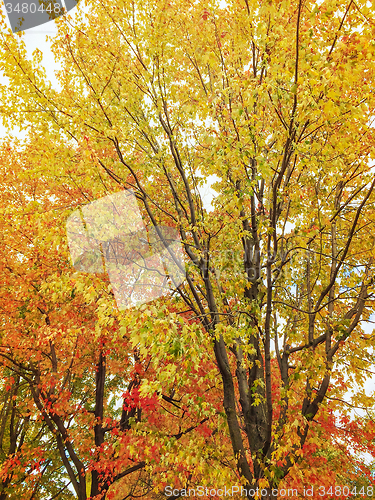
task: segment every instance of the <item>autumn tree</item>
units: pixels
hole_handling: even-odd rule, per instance
[[[40,52],[29,61],[21,39],[2,30],[2,70],[10,83],[2,88],[2,113],[4,123],[32,129],[36,142],[33,155],[38,158],[37,175],[53,182],[70,179],[87,203],[120,189],[133,189],[148,225],[171,225],[179,231],[186,255],[186,279],[170,302],[156,301],[139,310],[128,310],[118,314],[119,327],[131,331],[131,338],[143,358],[151,354],[155,380],[141,383],[144,394],[158,393],[174,379],[180,381],[174,397],[183,389],[183,371],[166,379],[158,364],[169,349],[165,331],[174,331],[179,312],[187,310],[194,325],[186,324],[178,340],[178,353],[189,352],[189,336],[196,338],[195,324],[198,320],[221,378],[221,397],[239,481],[248,489],[265,487],[268,499],[276,497],[273,492],[302,462],[312,428],[331,397],[341,401],[346,390],[356,382],[361,388],[371,364],[373,338],[362,328],[373,312],[374,270],[374,180],[371,164],[374,155],[373,116],[374,33],[373,8],[364,1],[265,1],[191,2],[187,0],[119,1],[105,0],[88,4],[85,15],[57,20],[59,29],[51,47],[62,68],[57,74],[61,89],[52,89],[42,72]],[[209,181],[216,193],[211,212],[204,207],[198,190]],[[370,409],[374,400],[359,390],[357,402]],[[277,393],[275,381],[279,376],[281,385]]]
[[[194,326],[183,314],[171,335],[166,332],[164,358],[159,360],[158,370],[172,379],[163,385],[163,391],[154,390],[150,395],[141,391],[141,380],[153,383],[156,369],[150,362],[150,353],[141,352],[129,336],[129,328],[120,327],[108,279],[103,274],[94,279],[87,273],[79,273],[71,266],[65,231],[66,216],[77,203],[81,203],[79,189],[64,181],[52,184],[35,173],[38,144],[34,147],[32,140],[24,145],[5,141],[0,149],[0,222],[2,238],[0,246],[0,273],[2,285],[0,296],[0,391],[1,399],[0,422],[0,499],[44,499],[131,498],[151,493],[157,483],[179,479],[181,487],[199,478],[214,465],[222,472],[220,462],[226,458],[217,430],[224,425],[214,366],[201,342],[190,340],[190,349],[182,356],[177,337],[187,323],[194,332]],[[205,450],[193,460],[195,471],[187,460],[185,451],[192,434],[197,447]],[[177,366],[183,366],[190,374],[177,382]],[[134,318],[140,330],[151,330],[146,320]],[[189,383],[178,390],[178,397],[174,395],[182,381]]]

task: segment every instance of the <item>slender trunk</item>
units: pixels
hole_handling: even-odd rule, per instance
[[[96,374],[96,391],[95,414],[95,425],[94,429],[95,439],[95,446],[100,447],[104,442],[103,416],[104,408],[104,393],[106,369],[105,364],[105,357],[102,351],[100,351]],[[100,483],[99,472],[95,470],[92,470],[91,496],[94,497],[100,493],[99,489]]]
[[[215,354],[223,382],[224,398],[224,408],[226,415],[233,451],[237,461],[237,468],[241,476],[251,485],[252,475],[249,464],[247,460],[240,428],[237,416],[235,390],[224,341],[221,335],[219,340],[215,342],[214,347]]]

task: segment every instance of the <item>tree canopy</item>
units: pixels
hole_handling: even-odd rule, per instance
[[[302,499],[304,487],[324,488],[324,498],[372,497],[371,464],[364,464],[362,452],[374,457],[374,395],[366,393],[363,383],[372,371],[374,338],[367,328],[374,312],[374,126],[374,7],[363,0],[283,1],[103,0],[79,4],[76,16],[57,19],[58,33],[50,43],[59,66],[57,90],[45,77],[40,50],[28,58],[21,35],[12,35],[3,23],[0,41],[1,69],[8,82],[0,88],[0,110],[4,125],[29,131],[24,142],[6,138],[1,146],[0,245],[1,402],[0,427],[2,498],[38,499],[165,498],[168,484],[174,489],[244,487],[252,498],[276,498],[279,488],[295,488]],[[77,272],[69,256],[66,223],[72,212],[105,196],[132,189],[147,227],[168,226],[178,231],[184,251],[186,277],[173,293],[125,310],[118,309],[107,273]],[[208,183],[216,193],[209,211],[200,193]],[[360,408],[365,416],[353,417],[351,409]],[[347,390],[356,391],[348,402]]]

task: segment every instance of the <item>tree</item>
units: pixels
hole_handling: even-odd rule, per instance
[[[218,407],[217,384],[211,374],[215,368],[200,344],[198,353],[191,340],[190,351],[182,359],[190,374],[183,379],[189,383],[179,391],[179,399],[174,398],[175,380],[164,384],[164,389],[149,396],[140,392],[140,380],[152,382],[155,377],[149,354],[141,358],[139,350],[129,338],[128,329],[119,327],[109,283],[105,276],[93,277],[75,272],[70,263],[65,231],[66,212],[71,210],[71,203],[76,203],[81,193],[67,184],[52,184],[33,174],[36,165],[33,161],[34,145],[4,142],[0,151],[1,186],[0,207],[0,223],[3,236],[0,249],[0,272],[3,285],[0,296],[0,352],[2,408],[0,415],[0,445],[5,456],[0,471],[3,499],[24,498],[37,499],[54,498],[114,498],[115,493],[130,497],[148,493],[164,479],[170,479],[171,463],[176,467],[182,484],[189,480],[195,481],[212,464],[219,463],[222,458],[220,451],[215,451],[218,436],[207,443],[208,437],[224,423]],[[175,338],[171,338],[169,349],[159,361],[159,370],[173,375],[181,361]],[[192,473],[184,451],[193,432],[196,447],[205,449],[193,461],[200,469]],[[133,318],[140,329],[149,328],[142,319]],[[188,320],[182,318],[176,330],[177,334]],[[163,450],[169,451],[164,458],[159,460]],[[188,408],[184,399],[191,400]]]
[[[374,182],[371,164],[374,149],[372,124],[373,108],[374,37],[373,8],[364,1],[324,1],[318,6],[310,0],[265,2],[259,1],[228,2],[222,7],[215,2],[103,0],[89,5],[89,12],[72,27],[66,19],[58,19],[59,31],[52,48],[61,65],[59,91],[49,87],[41,69],[39,53],[35,53],[33,61],[27,60],[21,41],[4,32],[1,40],[2,69],[10,84],[2,88],[2,111],[5,123],[32,128],[35,141],[33,156],[38,159],[38,174],[50,183],[69,178],[88,203],[115,190],[133,188],[148,225],[173,225],[181,235],[187,259],[186,280],[169,304],[159,300],[144,310],[120,313],[117,317],[120,327],[129,331],[142,356],[151,355],[155,368],[169,346],[164,332],[176,324],[176,311],[187,311],[199,322],[221,377],[221,397],[239,481],[248,489],[266,488],[268,498],[275,498],[273,491],[302,461],[310,430],[330,397],[339,400],[354,381],[363,385],[364,374],[371,366],[372,336],[364,333],[362,325],[373,312],[374,270]],[[216,177],[214,211],[204,210],[198,189],[211,175]],[[164,385],[163,370],[155,369],[156,382],[142,384],[144,394]],[[197,326],[186,325],[178,342],[183,345]],[[370,409],[374,402],[361,391],[358,402]],[[280,391],[273,382],[280,376]],[[345,373],[347,386],[339,383]]]

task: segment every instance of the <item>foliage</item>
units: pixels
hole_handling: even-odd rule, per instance
[[[363,1],[250,1],[220,3],[183,0],[102,0],[88,5],[87,15],[78,16],[74,25],[61,17],[52,49],[61,66],[58,90],[51,88],[42,70],[39,52],[29,61],[22,40],[4,31],[0,40],[1,68],[10,83],[0,89],[3,123],[31,131],[25,146],[5,149],[15,168],[5,168],[2,206],[3,242],[3,330],[13,328],[3,347],[4,370],[13,370],[28,386],[26,400],[35,416],[35,430],[43,419],[79,500],[86,498],[90,482],[90,496],[161,496],[164,486],[243,484],[246,488],[266,488],[268,498],[273,498],[272,489],[287,484],[343,482],[342,469],[345,465],[350,481],[360,481],[359,456],[352,458],[351,445],[374,455],[373,396],[364,394],[363,384],[372,364],[373,337],[362,328],[374,312],[374,140],[372,122],[374,111],[374,8]],[[120,190],[133,188],[147,224],[173,226],[179,230],[186,255],[186,280],[171,297],[160,299],[136,309],[117,311],[107,277],[74,272],[70,264],[63,223],[74,208]],[[344,394],[357,385],[359,389],[350,404],[368,410],[368,421],[349,419]],[[213,211],[205,209],[198,190],[215,177]]]

